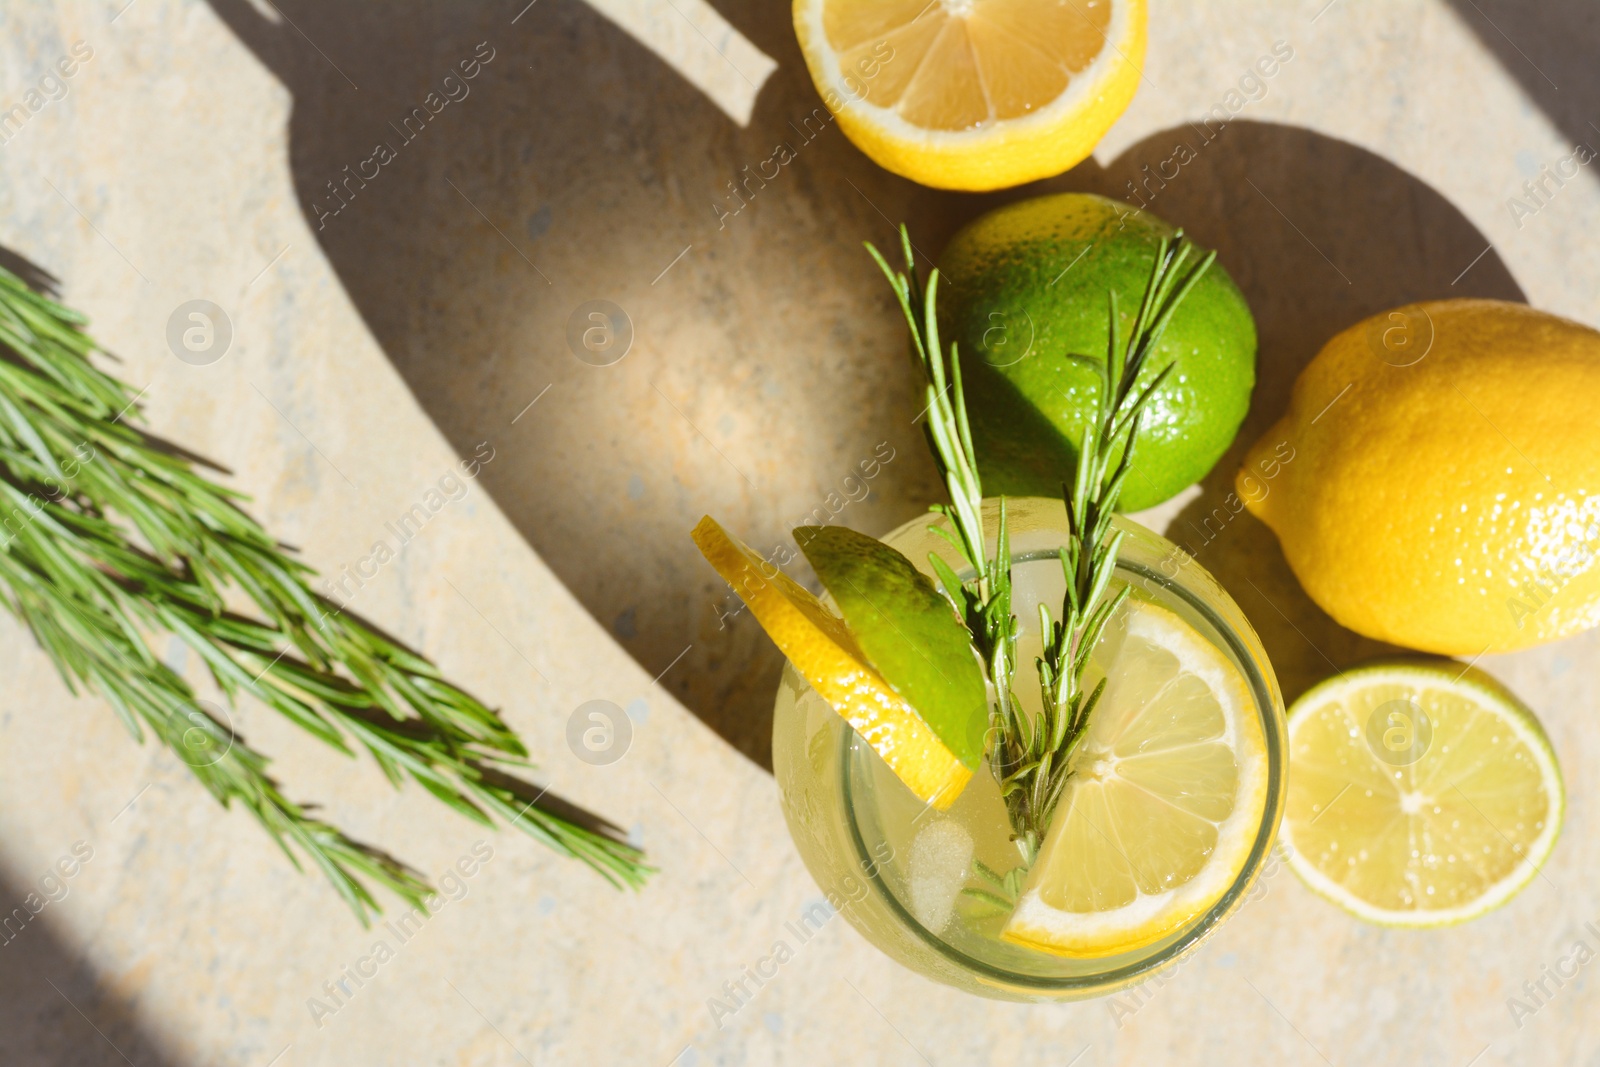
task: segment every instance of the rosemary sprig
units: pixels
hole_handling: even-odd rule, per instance
[[[1137,382],[1175,310],[1215,259],[1214,251],[1183,271],[1192,249],[1180,234],[1160,244],[1128,346],[1123,345],[1115,292],[1109,294],[1109,342],[1104,360],[1074,355],[1100,378],[1095,416],[1085,430],[1072,483],[1063,486],[1071,536],[1059,554],[1068,585],[1059,622],[1040,606],[1043,655],[1035,660],[1043,703],[1039,716],[1027,714],[1013,690],[1018,626],[1012,611],[1011,561],[1005,497],[999,499],[994,554],[987,555],[981,515],[982,489],[966,411],[957,346],[941,349],[936,312],[937,268],[930,274],[925,291],[918,281],[908,230],[900,228],[906,271],[895,271],[871,243],[867,247],[894,290],[912,335],[912,353],[926,381],[925,435],[952,501],[931,508],[950,522],[928,528],[951,543],[973,576],[963,579],[936,553],[929,562],[966,622],[996,692],[991,707],[988,757],[1006,802],[1014,837],[1025,862],[1031,864],[1072,769],[1071,762],[1105,682],[1085,697],[1081,683],[1092,652],[1106,624],[1128,594],[1127,586],[1106,598],[1123,536],[1111,524],[1145,408],[1172,368],[1165,367],[1141,387]]]
[[[919,283],[907,227],[900,226],[905,272],[895,271],[870,242],[866,246],[895,291],[910,331],[912,355],[925,381],[924,433],[950,497],[950,504],[933,504],[929,510],[950,520],[948,526],[933,524],[927,528],[950,543],[973,576],[963,579],[935,552],[928,559],[946,592],[963,617],[994,690],[988,732],[991,754],[1008,737],[1027,733],[1031,723],[1011,688],[1016,666],[1017,621],[1011,609],[1012,597],[1008,522],[1004,497],[999,500],[994,555],[987,555],[982,517],[982,489],[968,419],[956,346],[952,344],[947,355],[941,347],[936,312],[939,271],[931,271],[925,291]]]
[[[430,662],[399,645],[311,589],[312,568],[292,557],[235,503],[243,498],[198,471],[201,461],[126,424],[137,399],[124,383],[94,367],[84,317],[30,290],[19,278],[0,267],[0,601],[33,632],[71,690],[83,686],[104,696],[137,740],[146,728],[190,766],[197,777],[224,806],[236,800],[249,809],[298,867],[296,849],[320,869],[364,924],[379,907],[367,884],[380,885],[416,906],[433,887],[398,861],[354,841],[284,797],[266,770],[267,759],[203,710],[189,684],[151,651],[156,634],[173,635],[199,656],[227,700],[250,695],[346,755],[364,747],[393,784],[408,776],[459,813],[489,826],[502,819],[565,855],[582,860],[615,885],[638,887],[652,869],[608,824],[584,825],[540,802],[542,794],[502,770],[528,766],[526,749],[497,713],[445,679]],[[224,606],[229,592],[247,597],[261,617],[242,616]]]
[[[1016,866],[1002,876],[976,857],[971,862],[971,870],[981,884],[965,886],[960,892],[957,903],[969,917],[977,919],[1008,916],[1015,910],[1026,873],[1026,866]]]
[[[1058,553],[1067,585],[1059,620],[1052,620],[1046,605],[1038,605],[1044,653],[1036,659],[1042,710],[1037,729],[1024,738],[1007,738],[1002,785],[1014,826],[1026,836],[1026,855],[1033,855],[1072,771],[1071,761],[1107,681],[1103,677],[1086,698],[1081,681],[1105,626],[1132,591],[1126,584],[1107,598],[1124,534],[1111,525],[1116,505],[1131,466],[1137,435],[1150,400],[1172,371],[1170,362],[1140,388],[1138,380],[1179,304],[1210,267],[1217,253],[1209,252],[1183,274],[1192,249],[1179,232],[1173,241],[1162,238],[1126,349],[1121,341],[1116,292],[1108,292],[1108,342],[1105,360],[1079,358],[1099,375],[1095,416],[1084,430],[1072,483],[1062,486],[1071,536]]]

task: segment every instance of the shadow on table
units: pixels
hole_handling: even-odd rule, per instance
[[[1488,242],[1430,187],[1363,149],[1300,129],[1239,122],[1206,143],[1188,126],[1148,138],[1104,170],[1091,162],[1056,180],[990,197],[925,190],[877,168],[846,142],[820,107],[793,39],[787,5],[743,0],[718,4],[731,23],[780,63],[743,130],[638,44],[578,0],[544,0],[511,23],[521,4],[464,6],[433,0],[375,7],[350,0],[279,0],[285,19],[273,22],[245,0],[209,0],[237,35],[294,95],[288,162],[306,220],[363,318],[423,409],[460,455],[493,446],[479,480],[542,560],[648,673],[751,760],[769,766],[771,703],[781,659],[688,541],[688,529],[707,511],[781,562],[792,549],[790,526],[831,520],[878,535],[918,514],[941,493],[915,422],[922,404],[905,357],[904,326],[860,242],[893,240],[892,223],[910,221],[919,251],[936,254],[957,226],[997,203],[1046,190],[1088,189],[1123,198],[1144,164],[1167,169],[1177,141],[1195,141],[1196,155],[1148,203],[1212,247],[1248,295],[1262,329],[1260,384],[1241,442],[1247,443],[1280,413],[1292,378],[1329,335],[1371,312],[1425,295],[1520,295],[1493,251],[1451,284]],[[1310,608],[1260,524],[1243,516],[1196,554],[1238,595],[1295,688],[1320,669],[1367,649]],[[1237,448],[1208,481],[1180,528],[1226,493]],[[291,368],[273,399],[292,415],[299,404]],[[645,694],[631,681],[591,695],[625,703]],[[446,75],[491,52],[469,82]],[[603,299],[627,314],[590,317]],[[417,115],[448,89],[459,98]],[[1303,630],[1313,649],[1283,626],[1284,616]]]
[[[56,931],[54,913],[71,906],[70,882],[67,896],[46,904],[51,887],[0,869],[0,905],[10,910],[0,918],[0,1063],[22,1067],[122,1067],[131,1062],[143,1067],[162,1067],[182,1062],[170,1054],[163,1041],[139,1024],[138,988],[121,989],[100,979]]]
[[[1516,0],[1448,0],[1453,9],[1570,142],[1600,149],[1600,65],[1595,58],[1600,46],[1600,6],[1589,0],[1545,0],[1534,5]],[[1529,173],[1542,163],[1553,167],[1560,157],[1532,160]]]

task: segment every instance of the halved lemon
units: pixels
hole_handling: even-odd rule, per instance
[[[940,810],[948,809],[973,775],[869,662],[838,615],[706,515],[695,527],[691,535],[705,558],[732,587],[785,656],[826,702],[842,715],[915,795]]]
[[[1538,720],[1517,699],[1480,672],[1448,664],[1392,660],[1345,672],[1314,687],[1294,703],[1288,720],[1291,778],[1281,836],[1291,867],[1313,890],[1361,918],[1388,925],[1411,927],[1441,926],[1473,918],[1503,903],[1531,880],[1552,850],[1564,815],[1564,790],[1556,759]]]
[[[1084,159],[1125,110],[1137,88],[1146,45],[1146,0],[794,0],[792,17],[812,80],[848,138],[885,169],[932,187],[976,191],[1007,187],[1058,174]]]
[[[1130,599],[1108,627],[1094,656],[1095,668],[1110,679],[1074,758],[1073,769],[1016,908],[1001,934],[1004,939],[1061,955],[1090,958],[1136,949],[1162,939],[1212,907],[1239,877],[1258,839],[1268,797],[1268,752],[1248,685],[1236,666],[1174,612],[1145,602]]]

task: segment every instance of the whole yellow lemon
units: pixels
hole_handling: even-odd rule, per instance
[[[1341,624],[1363,635],[1420,650],[1455,655],[1511,650],[1562,638],[1600,623],[1600,358],[1600,331],[1522,305],[1490,300],[1449,300],[1408,305],[1373,317],[1334,336],[1299,376],[1285,416],[1252,447],[1235,481],[1240,498],[1277,534],[1288,562],[1310,597]]]

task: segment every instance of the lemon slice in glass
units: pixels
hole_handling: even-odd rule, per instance
[[[772,640],[817,693],[842,715],[916,796],[940,810],[947,809],[970,780],[973,772],[871,664],[841,618],[808,591],[706,515],[691,533],[703,556],[734,589]]]
[[[1107,627],[1085,684],[1092,686],[1100,673],[1110,678],[1073,760],[1073,767],[1019,901],[1001,937],[1058,955],[1092,958],[1135,949],[1162,939],[1212,907],[1236,880],[1254,847],[1267,801],[1268,753],[1247,682],[1225,655],[1170,610],[1131,599]]]
[[[1558,765],[1541,725],[1527,708],[1481,672],[1446,663],[1391,661],[1347,671],[1314,687],[1293,704],[1288,719],[1291,770],[1285,818],[1280,833],[1292,868],[1310,888],[1359,917],[1387,925],[1413,927],[1441,926],[1476,917],[1505,902],[1535,875],[1552,850],[1563,819],[1564,791]]]
[[[1146,0],[795,0],[792,16],[813,81],[848,138],[885,169],[930,186],[968,191],[1002,188],[1058,174],[1085,158],[1126,108],[1137,87],[1146,44]]]

